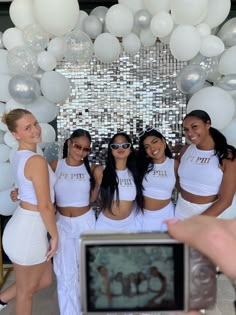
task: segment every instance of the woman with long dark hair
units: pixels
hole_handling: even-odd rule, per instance
[[[111,230],[124,231],[136,231],[135,217],[137,212],[142,208],[142,195],[141,186],[138,181],[138,179],[135,152],[130,137],[125,133],[121,132],[114,135],[109,142],[108,147],[107,159],[105,169],[97,167],[94,174],[98,185],[100,186],[99,193],[99,200],[98,200],[101,211],[96,222],[96,230],[111,231]]]
[[[154,127],[148,127],[139,133],[138,167],[140,180],[142,184],[144,203],[144,210],[138,216],[138,220],[140,221],[141,231],[161,231],[166,230],[166,226],[163,221],[174,216],[174,206],[172,200],[172,195],[175,185],[178,165],[178,161],[172,158],[172,154],[164,136]]]
[[[63,152],[63,159],[49,163],[56,174],[55,194],[56,198],[57,218],[57,225],[59,236],[59,242],[57,254],[54,258],[54,270],[57,277],[57,288],[60,313],[63,315],[76,315],[80,314],[80,305],[79,301],[80,297],[79,278],[79,243],[80,233],[95,229],[95,211],[90,207],[90,202],[97,198],[91,195],[95,185],[95,181],[93,175],[94,165],[90,166],[88,157],[91,150],[91,137],[88,131],[81,129],[76,129],[64,143]]]
[[[201,214],[213,216],[218,216],[231,205],[236,189],[236,149],[227,143],[226,139],[222,133],[211,126],[211,120],[208,114],[202,110],[194,110],[186,115],[183,122],[184,131],[186,137],[192,144],[184,146],[180,154],[180,163],[178,172],[179,180],[179,192],[175,213],[176,217],[182,219],[189,217],[196,214]]]

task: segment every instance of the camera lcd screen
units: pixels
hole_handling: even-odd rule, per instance
[[[182,244],[136,244],[88,245],[85,252],[86,258],[86,288],[87,308],[88,312],[122,312],[126,311],[130,312],[153,311],[184,310],[184,248]]]

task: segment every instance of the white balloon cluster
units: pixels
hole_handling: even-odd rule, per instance
[[[69,97],[70,89],[67,79],[55,70],[57,63],[63,59],[71,63],[82,64],[89,62],[94,54],[102,63],[109,63],[117,60],[122,49],[129,54],[136,54],[142,46],[149,48],[158,40],[169,45],[171,52],[176,59],[190,63],[177,74],[176,82],[180,91],[191,96],[187,110],[200,108],[209,112],[214,125],[223,131],[232,144],[236,145],[235,135],[236,131],[235,118],[236,62],[235,56],[236,46],[236,18],[230,20],[224,24],[216,36],[214,31],[228,16],[231,4],[231,0],[118,0],[116,4],[109,8],[102,6],[94,8],[89,15],[84,11],[80,10],[78,0],[13,0],[10,6],[10,18],[15,26],[0,34],[0,117],[3,112],[19,107],[29,109],[36,117],[41,124],[43,135],[43,142],[40,148],[45,148],[48,144],[55,141],[55,131],[48,123],[57,116],[57,103],[62,103]],[[1,172],[0,189],[6,196],[13,183],[12,176],[9,169],[10,150],[14,150],[17,144],[4,124],[0,121],[0,168]],[[0,196],[0,200],[6,200],[11,205],[9,200]],[[0,209],[8,208],[4,203]]]

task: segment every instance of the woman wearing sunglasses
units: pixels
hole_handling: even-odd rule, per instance
[[[174,216],[174,206],[171,199],[173,190],[175,186],[178,162],[172,158],[172,154],[163,135],[153,127],[149,127],[139,133],[138,169],[139,169],[140,182],[142,183],[144,203],[144,208],[143,212],[139,212],[138,219],[142,231],[161,231],[166,230],[166,226],[163,221]]]
[[[114,135],[111,139],[108,145],[108,155],[105,169],[97,167],[95,171],[96,184],[100,186],[99,195],[99,205],[101,210],[96,223],[96,230],[109,231],[125,231],[130,232],[136,230],[135,221],[136,208],[142,208],[142,200],[141,187],[138,182],[134,148],[133,148],[130,137],[122,132]]]
[[[88,131],[81,129],[77,129],[71,134],[70,138],[66,140],[63,149],[63,159],[51,162],[51,166],[55,172],[57,180],[56,179],[55,189],[57,212],[57,224],[59,235],[59,242],[57,254],[54,258],[54,270],[57,277],[57,288],[60,313],[64,315],[76,315],[80,314],[79,292],[79,254],[78,250],[79,239],[82,232],[95,229],[95,212],[90,206],[90,202],[97,198],[91,195],[91,192],[95,186],[95,181],[92,173],[95,166],[90,166],[88,158],[91,148],[91,137]]]

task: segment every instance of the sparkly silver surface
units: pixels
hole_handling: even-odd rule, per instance
[[[186,112],[186,97],[177,88],[175,82],[176,75],[185,64],[174,59],[167,45],[158,42],[153,48],[143,48],[138,54],[131,56],[123,52],[119,60],[110,64],[102,64],[94,57],[89,64],[81,66],[61,62],[56,69],[70,80],[71,91],[69,99],[60,107],[57,119],[58,141],[61,145],[75,128],[84,128],[90,132],[93,140],[93,149],[90,157],[93,162],[104,163],[106,147],[110,137],[118,131],[126,131],[137,144],[137,133],[147,126],[155,126],[164,134],[171,146],[175,148],[184,141],[182,135],[182,119]]]

